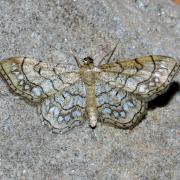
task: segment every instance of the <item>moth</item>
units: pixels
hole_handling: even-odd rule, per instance
[[[171,57],[157,55],[155,56],[146,56],[130,60],[116,61],[110,63],[110,58],[108,58],[105,64],[102,64],[103,58],[99,65],[95,66],[94,61],[91,57],[84,58],[82,63],[75,57],[78,66],[68,65],[60,65],[58,64],[51,66],[35,59],[24,57],[12,57],[8,59],[0,61],[0,72],[12,90],[21,96],[36,104],[42,117],[43,121],[51,127],[52,131],[58,133],[63,133],[74,127],[82,124],[87,119],[89,119],[89,123],[92,128],[96,127],[98,121],[112,124],[120,128],[126,129],[131,128],[138,124],[145,115],[147,111],[147,102],[166,91],[173,79],[179,68],[179,62]]]

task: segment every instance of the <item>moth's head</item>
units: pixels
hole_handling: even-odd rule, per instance
[[[84,65],[91,66],[95,65],[94,64],[94,61],[91,57],[87,56],[89,57],[85,57],[83,60]]]

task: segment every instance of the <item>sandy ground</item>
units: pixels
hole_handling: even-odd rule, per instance
[[[149,109],[146,118],[136,127],[132,130],[123,130],[105,125],[99,124],[97,128],[93,130],[88,126],[88,122],[83,126],[75,129],[68,133],[63,135],[52,134],[46,127],[41,124],[36,107],[29,104],[19,97],[11,93],[4,81],[0,77],[0,180],[6,180],[10,179],[17,180],[21,179],[54,180],[64,179],[71,180],[88,180],[92,179],[105,180],[132,180],[142,180],[146,179],[163,180],[169,179],[178,180],[180,177],[180,155],[179,151],[180,147],[180,84],[180,73],[176,78],[174,83],[166,94],[158,98],[149,104]],[[114,59],[118,59],[133,58],[150,54],[158,54],[171,56],[180,60],[180,6],[171,2],[170,0],[129,0],[125,1],[121,0],[33,0],[0,0],[0,60],[12,56],[26,56],[33,57],[51,63],[74,63],[69,61],[65,62],[61,60],[62,52],[66,54],[72,49],[82,58],[88,55],[92,56],[97,62],[108,52],[109,52],[120,39],[120,43],[114,56]]]

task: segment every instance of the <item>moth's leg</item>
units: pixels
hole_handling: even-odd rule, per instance
[[[108,64],[110,62],[111,58],[113,55],[119,43],[119,40],[118,42],[112,50],[113,51],[111,51],[104,56],[100,61],[98,65],[100,65],[105,59],[105,58],[109,56],[109,57],[110,58],[106,59],[105,64]]]

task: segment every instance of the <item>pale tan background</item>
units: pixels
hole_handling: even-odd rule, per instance
[[[61,179],[76,180],[87,180],[91,179],[106,180],[126,179],[139,180],[150,179],[167,180],[172,179],[177,180],[180,176],[179,170],[180,168],[180,94],[179,90],[180,74],[176,78],[174,83],[167,94],[151,102],[147,117],[138,126],[131,131],[126,131],[99,124],[95,130],[90,129],[87,122],[83,127],[75,129],[69,133],[64,135],[59,135],[51,134],[47,128],[41,124],[35,108],[19,97],[11,93],[2,79],[0,77],[0,179],[20,179],[57,180]],[[61,57],[61,52],[68,54],[70,49],[74,49],[81,58],[85,56],[90,55],[98,62],[102,56],[111,50],[119,39],[120,43],[114,57],[115,59],[132,58],[149,54],[160,54],[174,57],[180,60],[180,6],[174,4],[169,0],[73,0],[0,0],[0,60],[12,56],[20,56],[24,55],[52,63],[74,63],[72,62],[62,62]]]

